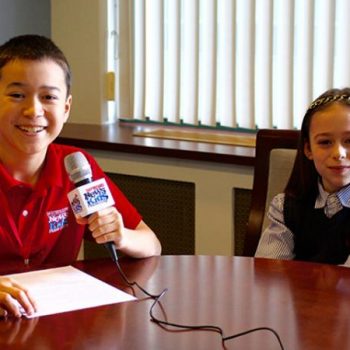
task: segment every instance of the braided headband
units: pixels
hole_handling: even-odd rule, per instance
[[[308,111],[313,109],[319,106],[324,105],[330,102],[340,101],[343,100],[347,100],[345,102],[350,104],[350,95],[346,94],[339,94],[337,95],[332,95],[316,99],[313,103],[309,106]]]

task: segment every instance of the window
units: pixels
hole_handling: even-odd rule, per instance
[[[299,128],[302,118],[309,103],[328,88],[350,86],[350,1],[346,0],[135,0],[110,0],[109,11],[114,13],[110,18],[110,68],[116,71],[116,109],[112,111],[121,119],[185,125],[239,129],[275,128]]]

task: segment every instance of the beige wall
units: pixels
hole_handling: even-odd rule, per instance
[[[233,214],[234,210],[233,189],[237,188],[252,189],[253,172],[252,167],[228,165],[206,162],[182,160],[112,152],[105,152],[90,150],[104,170],[110,172],[116,172],[122,174],[191,182],[195,183],[195,253],[203,255],[232,255],[234,247],[234,231]]]
[[[107,0],[51,0],[51,34],[52,38],[56,43],[65,53],[70,63],[73,73],[73,106],[71,116],[69,122],[75,123],[98,124],[103,124],[107,122],[107,106],[105,86],[105,74],[107,71],[106,39],[107,35],[107,15],[106,17]]]

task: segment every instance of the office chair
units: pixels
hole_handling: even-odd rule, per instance
[[[248,220],[246,234],[244,238],[243,256],[254,256],[261,234],[267,225],[266,212],[273,197],[277,194],[283,191],[288,180],[293,166],[300,132],[297,130],[262,129],[258,131],[256,141],[256,149],[253,186],[251,201],[251,205]]]

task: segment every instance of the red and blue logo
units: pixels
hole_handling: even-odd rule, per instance
[[[62,230],[64,227],[68,226],[68,207],[66,207],[61,209],[47,212],[49,229],[49,233],[53,233]]]

